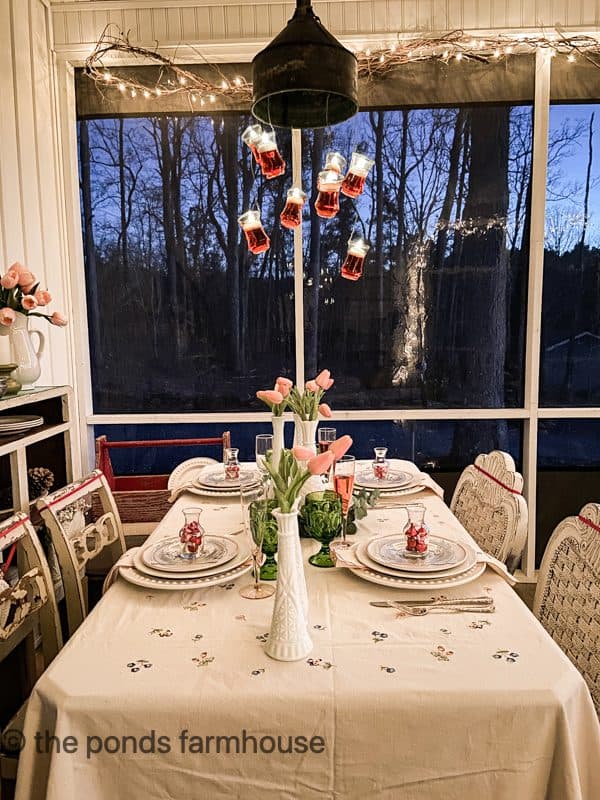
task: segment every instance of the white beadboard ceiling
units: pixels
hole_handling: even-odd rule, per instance
[[[294,2],[279,3],[268,0],[246,3],[234,0],[88,0],[50,0],[52,10],[55,46],[59,49],[82,46],[96,41],[106,24],[115,22],[122,30],[129,31],[131,40],[143,43],[158,41],[161,45],[201,42],[249,41],[267,39],[279,32],[293,11]],[[477,30],[511,29],[553,29],[557,23],[570,29],[597,29],[600,25],[600,0],[322,0],[314,0],[315,11],[330,30],[341,36],[355,37],[424,31],[439,31],[459,28]]]

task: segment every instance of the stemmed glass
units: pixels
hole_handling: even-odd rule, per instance
[[[259,483],[246,481],[240,484],[240,497],[244,530],[250,544],[253,566],[253,574],[254,580],[253,584],[242,587],[239,592],[242,597],[249,599],[262,599],[273,595],[275,591],[273,587],[260,582],[260,567],[262,559],[262,548],[269,512],[267,485],[263,482]]]
[[[342,540],[336,543],[335,547],[347,547],[348,543],[346,538],[348,514],[350,502],[352,495],[355,477],[355,457],[350,455],[344,455],[334,463],[334,489],[341,498],[342,502],[342,516],[343,520],[342,531]]]
[[[267,458],[273,449],[273,436],[270,434],[258,434],[255,439],[255,454],[257,467],[263,478],[268,475],[267,464]]]

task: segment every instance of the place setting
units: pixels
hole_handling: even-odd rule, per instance
[[[405,496],[418,493],[426,489],[430,489],[440,496],[444,495],[441,488],[427,473],[421,472],[413,463],[396,459],[387,459],[388,448],[385,446],[376,446],[374,450],[374,457],[371,463],[364,462],[356,472],[355,479],[355,490],[378,490],[378,507],[398,504],[398,500]]]
[[[179,481],[168,487],[172,490],[168,501],[173,502],[182,494],[187,492],[205,497],[234,497],[239,495],[241,484],[246,483],[258,484],[258,477],[254,464],[241,464],[239,460],[239,448],[225,448],[225,460],[223,464],[190,463],[187,471],[179,476]]]

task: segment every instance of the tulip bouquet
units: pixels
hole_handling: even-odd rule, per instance
[[[315,456],[309,448],[296,447],[291,450],[283,450],[277,468],[268,459],[266,465],[273,482],[273,489],[278,507],[282,513],[289,513],[293,510],[302,487],[311,476],[319,476],[327,472],[335,460],[341,458],[353,444],[350,436],[345,435],[331,444],[327,451]]]
[[[304,421],[311,420],[317,420],[319,414],[329,419],[332,415],[331,407],[326,403],[321,402],[325,392],[333,386],[334,381],[331,377],[329,370],[325,369],[320,372],[315,379],[307,381],[303,393],[296,387],[291,388],[287,401],[293,412],[297,415],[299,419]]]
[[[256,392],[257,398],[264,402],[270,409],[273,415],[278,417],[282,416],[289,401],[288,399],[293,386],[292,380],[281,376],[276,379],[275,385],[273,390],[261,390]]]
[[[49,292],[40,288],[40,284],[35,275],[20,263],[14,262],[0,279],[0,325],[7,327],[11,326],[15,320],[17,312],[28,315],[46,318],[51,324],[61,327],[67,325],[67,320],[62,313],[56,311],[51,314],[41,313],[35,309],[47,307],[52,298]]]

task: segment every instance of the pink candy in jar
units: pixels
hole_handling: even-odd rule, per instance
[[[227,480],[239,480],[240,474],[240,466],[238,458],[239,449],[235,448],[227,448],[225,455],[225,476]]]
[[[421,504],[412,504],[405,507],[408,514],[408,521],[404,532],[406,536],[406,553],[413,556],[423,556],[427,553],[428,547],[427,541],[428,531],[424,523],[425,507]]]
[[[203,538],[205,533],[199,521],[201,510],[194,507],[194,509],[183,509],[184,523],[179,533],[179,539],[181,543],[181,549],[180,556],[188,559],[197,558],[202,549]]]
[[[389,471],[389,462],[386,457],[387,453],[387,447],[374,447],[375,458],[372,463],[372,468],[375,479],[383,481],[388,477]]]

